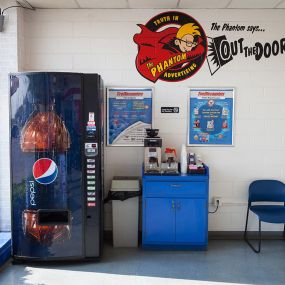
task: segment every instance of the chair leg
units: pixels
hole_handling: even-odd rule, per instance
[[[259,244],[257,253],[259,253],[261,248],[261,220],[259,220]]]
[[[246,242],[251,248],[255,253],[260,253],[261,247],[261,222],[259,219],[259,235],[258,233],[259,238],[258,245],[258,249],[255,248],[250,242],[247,237],[247,230],[248,222],[249,210],[249,206],[247,210],[247,215],[245,228],[244,235],[244,239]]]
[[[248,223],[249,211],[249,207],[248,205],[247,212],[246,221],[244,234],[244,238],[246,241],[247,237],[247,229]]]

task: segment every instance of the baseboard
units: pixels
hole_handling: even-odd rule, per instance
[[[243,240],[244,235],[244,231],[210,231],[208,232],[209,240]],[[283,238],[283,231],[262,231],[262,239],[267,240],[282,240]],[[109,230],[108,231],[104,231],[104,240],[110,242],[112,242],[113,237],[112,236],[112,232],[113,231]],[[258,231],[252,231],[248,232],[248,237],[254,239],[258,237]],[[139,243],[141,239],[141,232],[139,232]]]
[[[224,239],[231,240],[240,240],[244,239],[244,231],[209,231],[208,236],[209,234],[209,240],[220,240]],[[267,240],[282,240],[283,238],[283,231],[262,231],[262,239]],[[248,233],[248,237],[253,239],[258,238],[258,231],[249,231]]]

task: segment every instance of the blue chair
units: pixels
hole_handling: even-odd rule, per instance
[[[259,253],[261,248],[261,222],[274,223],[279,223],[284,224],[283,237],[285,239],[285,184],[279,181],[275,180],[256,180],[251,183],[249,187],[248,207],[247,212],[246,222],[244,234],[244,239],[252,249],[254,252]],[[247,237],[247,228],[248,224],[249,210],[256,214],[258,217],[259,221],[258,250],[252,245]],[[264,203],[261,205],[251,205],[255,202],[284,202],[284,206],[282,205],[264,205]]]

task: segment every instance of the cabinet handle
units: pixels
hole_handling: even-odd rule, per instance
[[[178,188],[182,186],[181,184],[171,184],[171,187]]]

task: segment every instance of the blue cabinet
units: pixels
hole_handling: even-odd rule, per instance
[[[206,175],[191,175],[169,176],[143,176],[143,208],[142,215],[143,219],[142,244],[143,248],[200,249],[207,249],[208,241],[208,194],[209,172],[208,167]]]
[[[207,230],[206,219],[207,219],[205,210],[207,207],[206,203],[206,199],[199,198],[195,199],[186,198],[184,199],[180,199],[176,201],[176,237],[175,241],[185,243],[198,243],[198,242],[202,243],[206,240]]]
[[[173,242],[175,239],[175,215],[174,200],[166,198],[149,198],[144,201],[145,205],[145,233],[144,231],[145,239],[149,242]],[[158,212],[157,209],[161,209]]]

